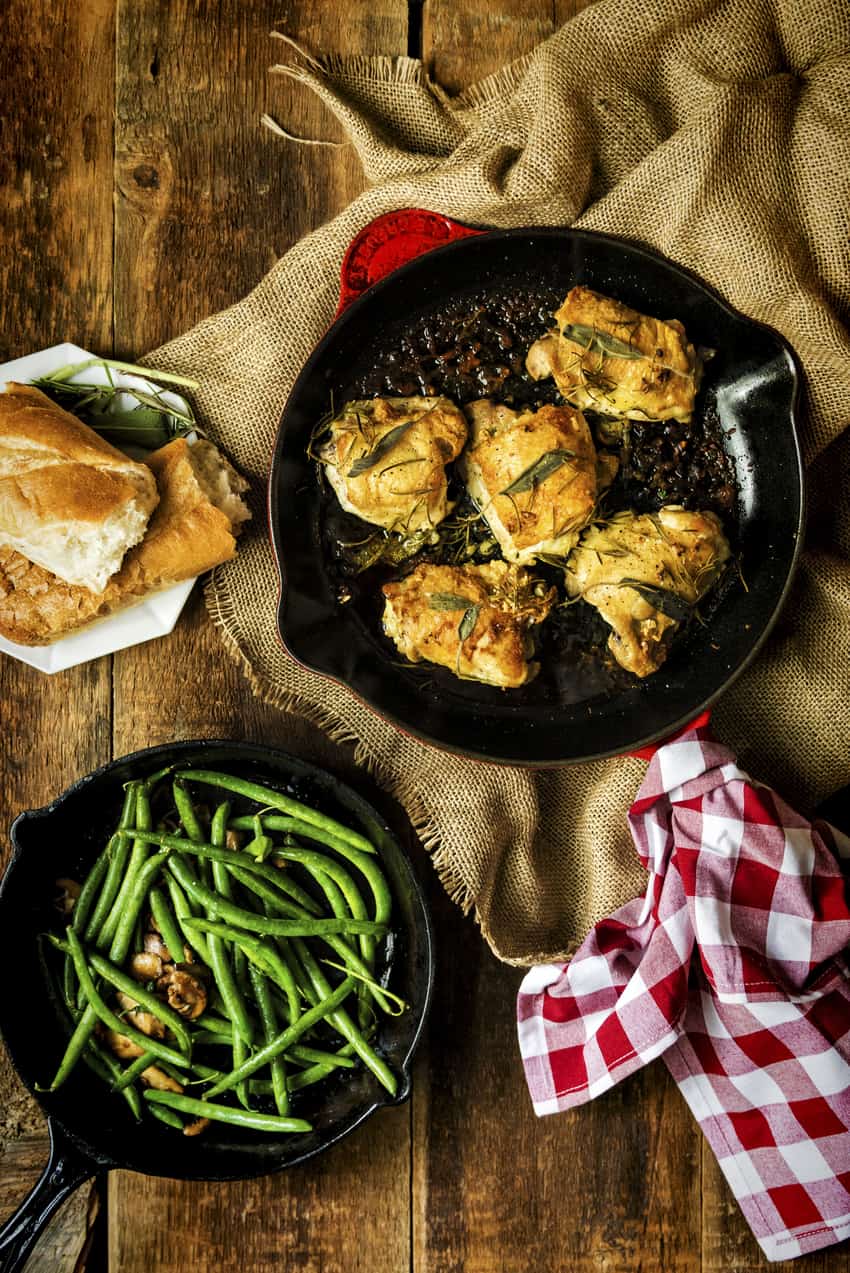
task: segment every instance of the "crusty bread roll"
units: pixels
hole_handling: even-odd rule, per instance
[[[141,540],[158,498],[155,482],[148,467],[131,460],[33,386],[10,383],[0,397],[0,544],[8,545],[65,581],[100,592],[121,564],[127,550]]]
[[[209,442],[199,441],[191,446],[179,438],[151,455],[147,462],[156,477],[160,500],[143,541],[128,552],[122,566],[99,595],[84,587],[69,585],[8,547],[0,548],[0,635],[23,645],[46,645],[142,600],[147,595],[193,577],[231,558],[235,553],[235,536],[250,514],[240,496],[248,485]]]

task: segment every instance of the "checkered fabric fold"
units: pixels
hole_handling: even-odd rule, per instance
[[[699,728],[658,749],[629,815],[630,830],[649,877],[646,893],[595,926],[569,965],[533,967],[522,982],[518,999],[519,1042],[535,1111],[543,1116],[593,1099],[661,1055],[704,1132],[762,1250],[770,1260],[790,1258],[850,1237],[850,974],[845,954],[850,938],[847,878],[850,873],[850,840],[825,822],[810,823],[737,768],[732,754]]]

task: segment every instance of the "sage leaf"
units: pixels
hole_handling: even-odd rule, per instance
[[[458,628],[458,635],[461,642],[465,641],[474,631],[480,612],[480,606],[476,604],[469,607],[465,612]]]
[[[690,604],[673,591],[648,584],[643,581],[625,577],[618,581],[619,585],[630,587],[635,591],[645,600],[666,616],[678,622],[683,622],[690,616],[692,608]]]
[[[541,456],[502,491],[501,495],[508,496],[526,492],[533,489],[544,481],[555,472],[569,460],[575,458],[575,453],[567,449],[556,449]]]
[[[475,607],[476,603],[470,598],[451,593],[433,593],[429,595],[429,608],[436,610],[448,611],[465,610]]]
[[[410,420],[398,425],[389,430],[376,444],[372,449],[356,459],[349,470],[347,476],[353,478],[361,475],[375,466],[389,453],[408,431],[414,422]]]
[[[594,350],[606,355],[629,360],[646,359],[646,355],[631,345],[602,330],[584,324],[567,324],[561,330],[562,336],[590,350]]]

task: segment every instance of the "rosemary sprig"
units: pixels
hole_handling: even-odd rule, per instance
[[[145,449],[156,449],[174,438],[201,431],[189,403],[184,411],[163,398],[158,382],[193,389],[199,388],[197,382],[185,377],[106,358],[91,358],[81,362],[68,364],[32,382],[55,402],[83,420],[97,432],[118,445],[133,445]],[[117,384],[112,375],[113,371],[143,376],[152,389]],[[108,377],[105,384],[72,379],[94,367],[102,368]],[[128,399],[136,405],[127,405]]]

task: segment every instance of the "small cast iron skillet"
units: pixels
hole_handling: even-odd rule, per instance
[[[71,1191],[98,1171],[114,1167],[183,1179],[225,1180],[257,1176],[295,1165],[329,1148],[381,1106],[405,1101],[411,1089],[410,1063],[428,1010],[433,977],[432,931],[426,902],[408,859],[387,825],[369,804],[337,778],[280,751],[242,742],[188,741],[153,748],[116,760],[77,782],[48,807],[19,815],[11,829],[13,856],[0,888],[0,966],[14,969],[15,994],[5,996],[0,1007],[0,1029],[18,1074],[47,1114],[51,1145],[48,1163],[36,1187],[0,1233],[0,1271],[18,1273],[48,1220]],[[387,984],[411,1006],[401,1017],[382,1017],[374,1045],[399,1077],[398,1095],[391,1099],[366,1070],[347,1070],[304,1092],[303,1115],[315,1124],[312,1133],[279,1138],[213,1123],[200,1138],[185,1138],[149,1118],[136,1125],[123,1099],[114,1096],[81,1064],[57,1093],[38,1092],[36,1085],[49,1083],[67,1043],[66,1031],[51,1007],[36,935],[58,925],[52,906],[54,878],[84,873],[116,824],[122,800],[122,784],[174,762],[222,769],[307,797],[319,809],[366,833],[376,846],[394,897],[395,914]]]
[[[792,350],[776,332],[739,314],[693,275],[640,245],[585,231],[536,228],[485,233],[432,251],[389,274],[344,311],[317,346],[295,384],[282,417],[270,475],[269,504],[271,532],[281,579],[278,625],[286,649],[302,664],[350,687],[368,705],[407,732],[452,751],[502,763],[554,766],[635,750],[679,730],[721,695],[752,659],[770,631],[786,596],[800,547],[803,519],[803,473],[795,426],[799,379]],[[352,397],[352,385],[375,366],[379,349],[446,305],[467,296],[518,290],[564,295],[579,282],[649,314],[682,319],[693,343],[714,349],[701,401],[717,411],[735,467],[739,494],[738,541],[747,588],[732,587],[712,615],[710,623],[676,647],[659,673],[613,692],[587,696],[568,660],[558,668],[558,690],[542,698],[536,685],[509,692],[458,679],[438,668],[431,677],[401,660],[354,606],[337,604],[338,585],[322,536],[323,497],[306,450],[313,430],[332,402],[338,406]]]

